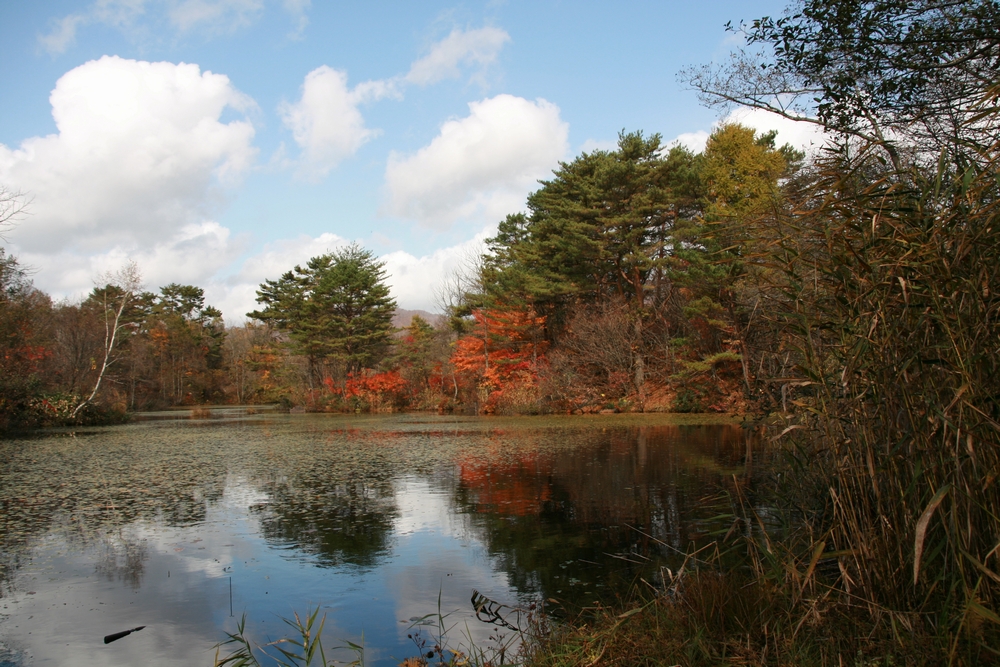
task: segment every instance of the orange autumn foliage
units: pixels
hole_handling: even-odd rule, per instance
[[[407,381],[396,371],[377,372],[367,369],[357,373],[349,374],[344,390],[344,394],[349,397],[378,395],[385,396],[401,392],[407,388]]]
[[[324,380],[324,385],[333,394],[340,395],[347,399],[354,399],[375,410],[385,407],[390,407],[404,402],[409,392],[409,383],[396,370],[379,372],[370,369],[366,369],[356,373],[349,373],[343,388],[336,387],[332,378],[328,377]]]
[[[49,358],[52,354],[51,350],[42,345],[26,345],[5,350],[2,357],[4,361],[24,361],[29,362],[28,366],[29,372],[35,372],[37,363],[36,362]]]
[[[533,387],[537,384],[539,367],[545,363],[544,355],[549,343],[541,337],[545,318],[534,314],[532,310],[491,308],[472,311],[475,322],[472,333],[457,340],[451,360],[462,385],[485,395],[484,412],[491,412],[504,393],[518,388]]]

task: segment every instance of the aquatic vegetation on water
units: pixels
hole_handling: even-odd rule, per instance
[[[322,642],[322,634],[326,619],[325,615],[317,620],[320,611],[318,607],[313,611],[301,617],[296,612],[293,619],[283,619],[285,623],[295,630],[295,636],[272,641],[263,646],[254,645],[246,636],[246,613],[242,616],[235,633],[228,633],[228,639],[216,646],[215,667],[260,667],[261,663],[257,660],[257,653],[275,662],[281,667],[326,667],[335,663],[327,661]],[[348,664],[363,667],[363,645],[348,644],[359,652],[359,659]],[[220,659],[219,649],[231,645],[235,648],[226,656]],[[272,650],[277,656],[270,654],[267,649]]]
[[[417,654],[399,660],[400,667],[425,667],[431,664],[447,667],[497,667],[524,663],[548,632],[547,620],[534,603],[524,609],[501,604],[474,590],[470,599],[478,620],[512,632],[507,634],[501,631],[491,634],[487,641],[478,645],[468,636],[466,645],[456,646],[451,643],[456,624],[447,622],[452,613],[442,613],[440,591],[437,612],[412,619],[407,636],[412,642]],[[214,667],[262,667],[259,659],[272,660],[280,667],[325,667],[342,664],[352,667],[365,667],[364,637],[360,644],[345,640],[343,645],[335,648],[349,650],[356,657],[348,662],[327,659],[322,642],[322,635],[327,615],[317,618],[321,610],[317,608],[303,616],[294,613],[294,619],[282,619],[293,631],[292,635],[259,646],[247,637],[246,614],[241,618],[235,633],[227,633],[227,639],[217,644]],[[220,657],[220,650],[226,647],[232,648],[226,656]]]
[[[358,642],[363,628],[369,664],[388,664],[389,656],[416,653],[414,641],[396,623],[422,616],[438,588],[455,633],[472,636],[461,653],[476,661],[469,646],[498,646],[518,634],[508,628],[480,624],[467,601],[472,590],[525,609],[531,600],[557,598],[562,606],[549,609],[557,618],[606,598],[656,569],[654,558],[676,558],[676,552],[724,527],[715,518],[725,507],[726,476],[744,473],[745,435],[732,424],[705,425],[702,420],[634,416],[486,419],[413,415],[371,416],[215,414],[210,419],[188,419],[187,411],[172,421],[144,421],[118,427],[57,432],[0,443],[0,548],[4,555],[0,635],[56,662],[67,661],[61,644],[41,643],[19,620],[33,614],[32,626],[69,622],[80,643],[144,623],[144,631],[113,644],[108,664],[134,664],[125,653],[147,642],[158,664],[193,664],[227,631],[234,632],[243,609],[253,619],[246,636],[264,645],[282,633],[277,617],[307,606],[327,615],[327,658],[335,636]],[[184,657],[156,652],[183,636]],[[420,626],[409,631],[433,649],[430,627]],[[228,618],[230,576],[236,617]],[[642,532],[672,546],[664,548]]]

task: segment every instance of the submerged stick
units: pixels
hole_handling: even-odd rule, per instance
[[[104,637],[104,643],[107,644],[122,638],[134,632],[136,632],[142,629],[147,626],[138,626],[138,627],[124,631],[111,634]]]

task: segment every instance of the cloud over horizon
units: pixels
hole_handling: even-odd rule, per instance
[[[568,124],[561,120],[558,106],[542,99],[532,101],[506,94],[469,103],[469,116],[445,122],[432,142],[409,156],[390,152],[385,174],[387,200],[383,208],[385,213],[416,221],[424,227],[441,230],[446,229],[459,219],[474,219],[480,223],[493,222],[523,207],[524,199],[539,178],[546,176],[565,156],[568,149]]]
[[[49,98],[58,133],[28,138],[14,149],[0,143],[0,183],[32,194],[31,217],[9,235],[21,250],[54,252],[68,248],[88,252],[101,252],[115,246],[151,245],[171,238],[182,226],[204,222],[222,198],[224,186],[237,184],[255,161],[254,126],[245,118],[224,122],[220,120],[226,110],[244,111],[253,107],[253,101],[235,88],[226,76],[200,70],[198,65],[144,62],[107,56],[72,69],[59,79]]]
[[[255,291],[265,279],[275,280],[298,265],[303,265],[311,258],[338,250],[349,244],[350,240],[331,233],[325,233],[315,237],[301,235],[268,243],[261,251],[246,258],[235,273],[224,279],[215,279],[205,284],[207,301],[222,310],[228,324],[242,323],[246,313],[257,308]],[[461,269],[468,258],[481,252],[484,240],[496,232],[494,224],[482,230],[466,241],[419,256],[403,251],[396,251],[380,256],[378,260],[385,263],[386,283],[401,309],[437,311],[437,286],[443,285],[452,273]]]
[[[821,128],[813,123],[792,120],[764,110],[741,107],[733,110],[713,124],[713,130],[721,125],[733,123],[749,127],[760,133],[777,130],[776,144],[780,146],[787,143],[800,150],[813,151],[821,147],[826,138]],[[668,146],[681,145],[695,153],[703,152],[711,131],[699,131],[682,133],[667,143]]]

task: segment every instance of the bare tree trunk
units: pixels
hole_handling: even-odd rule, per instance
[[[135,262],[129,261],[124,267],[115,274],[107,276],[107,285],[113,285],[122,290],[120,302],[114,312],[113,322],[105,302],[105,324],[106,332],[103,363],[92,391],[88,397],[77,405],[70,418],[75,418],[84,407],[92,402],[98,392],[104,377],[109,367],[113,362],[112,355],[120,331],[123,326],[121,320],[123,313],[134,293],[141,288],[141,276]]]
[[[484,353],[485,373],[489,373],[489,352],[488,341],[489,329],[488,320],[484,315]]]
[[[637,316],[634,324],[635,336],[635,341],[634,348],[635,352],[634,365],[634,380],[638,395],[639,411],[644,413],[645,397],[644,360],[642,346],[642,337],[643,333],[641,316]]]

